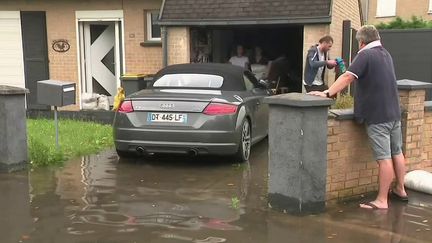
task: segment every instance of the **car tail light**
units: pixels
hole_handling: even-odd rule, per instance
[[[132,103],[132,101],[128,100],[130,101],[123,101],[119,109],[117,110],[121,113],[129,113],[134,111]]]
[[[232,104],[216,103],[210,103],[205,109],[203,112],[204,114],[209,115],[226,115],[235,114],[237,111],[237,106]]]

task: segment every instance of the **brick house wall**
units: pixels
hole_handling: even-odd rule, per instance
[[[429,0],[396,0],[396,15],[404,19],[408,19],[412,17],[412,16],[416,16],[421,17],[426,20],[432,20],[432,12],[429,11]],[[369,0],[367,17],[368,16],[367,22],[370,24],[377,24],[383,22],[388,22],[392,21],[395,17],[377,17],[377,4],[378,0]],[[363,1],[365,5],[367,1]]]
[[[2,11],[46,11],[47,32],[49,67],[50,78],[53,79],[79,82],[78,67],[77,44],[76,21],[75,11],[90,10],[123,10],[124,18],[124,24],[125,68],[126,72],[150,74],[154,73],[162,67],[162,47],[143,47],[139,44],[145,40],[146,24],[145,10],[150,10],[159,9],[161,5],[162,0],[145,0],[147,1],[133,0],[124,1],[118,0],[94,0],[90,1],[86,0],[76,1],[62,0],[54,1],[31,1],[17,0],[15,1],[7,1],[1,3]],[[68,40],[71,46],[70,51],[63,53],[56,52],[51,48],[52,42],[57,39],[64,39]],[[66,110],[75,110],[79,109],[79,105],[74,106],[68,106]],[[79,97],[80,90],[77,90],[77,101],[78,105],[80,101]]]
[[[342,48],[343,20],[351,20],[351,27],[358,30],[361,26],[360,6],[358,0],[334,0],[332,10],[332,22],[330,26],[329,33],[333,38],[334,42],[330,55],[331,58],[342,57]],[[335,72],[328,72],[329,85],[333,83],[335,79]]]
[[[167,47],[168,49],[168,65],[178,64],[185,63],[190,63],[190,34],[189,27],[167,27],[168,43]]]

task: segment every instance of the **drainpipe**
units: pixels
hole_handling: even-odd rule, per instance
[[[169,66],[168,65],[168,33],[167,28],[166,26],[162,26],[161,29],[162,40],[163,56],[163,67]]]

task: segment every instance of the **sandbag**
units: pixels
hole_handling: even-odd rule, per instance
[[[83,93],[81,96],[82,109],[85,110],[94,110],[98,108],[98,101],[99,95],[92,93]]]
[[[406,174],[405,179],[405,187],[409,188],[410,189],[429,194],[432,194],[432,173],[426,172],[428,171],[419,170],[415,170]]]
[[[109,100],[107,96],[105,95],[99,95],[98,99],[96,100],[98,101],[97,104],[97,109],[102,110],[109,110],[110,108]]]

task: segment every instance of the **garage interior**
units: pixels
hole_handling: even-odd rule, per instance
[[[191,62],[203,62],[228,63],[231,56],[235,55],[237,45],[241,45],[245,48],[245,53],[253,63],[254,51],[257,46],[261,48],[263,52],[263,56],[270,61],[267,71],[263,78],[264,79],[272,82],[273,87],[284,88],[282,92],[301,92],[302,90],[303,51],[303,25],[289,25],[287,26],[246,26],[214,27],[197,27],[191,28]]]

